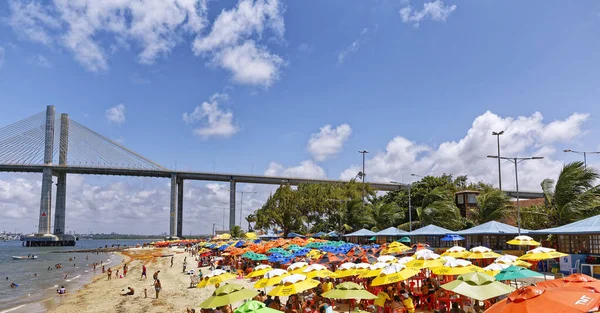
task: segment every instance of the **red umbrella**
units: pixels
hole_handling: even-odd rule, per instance
[[[339,257],[339,256],[332,253],[328,253],[324,255],[315,263],[322,264],[338,264],[343,262],[344,260],[344,258]]]
[[[550,313],[583,313],[597,310],[600,303],[600,294],[589,291],[562,290],[561,288],[556,288],[546,289],[536,286],[527,286],[519,289],[510,294],[507,298],[498,302],[488,309],[485,313],[535,313],[539,312]]]
[[[542,288],[560,288],[563,290],[592,290],[596,292],[600,293],[600,281],[592,277],[582,274],[577,274],[577,273],[566,277],[537,283],[536,285]]]

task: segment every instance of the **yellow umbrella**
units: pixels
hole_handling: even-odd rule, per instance
[[[198,288],[203,288],[209,285],[216,285],[228,280],[234,279],[237,277],[235,274],[229,273],[223,270],[217,269],[218,270],[214,270],[210,273],[203,277],[203,278],[197,285]]]
[[[401,243],[395,241],[388,245],[381,253],[382,254],[396,254],[401,253],[405,251],[410,250],[411,248]]]
[[[411,268],[407,268],[403,265],[395,263],[397,264],[391,264],[382,269],[380,274],[372,281],[371,286],[375,286],[384,285],[395,283],[400,281],[405,280],[418,274],[421,271]]]
[[[308,263],[304,262],[297,262],[292,264],[287,268],[288,272],[289,272],[293,274],[298,274],[302,273],[303,270],[308,267]]]
[[[275,285],[281,282],[282,279],[288,276],[290,276],[290,273],[282,269],[272,269],[264,274],[264,277],[259,280],[254,284],[254,288],[258,289],[266,287]]]
[[[335,276],[336,278],[340,278],[358,275],[356,269],[356,265],[357,264],[348,262],[346,263],[341,264],[335,272]]]
[[[303,291],[317,287],[319,285],[319,281],[308,279],[305,275],[297,274],[293,274],[282,279],[281,283],[268,293],[268,295],[275,296],[288,296],[299,293],[303,292]]]
[[[245,234],[244,237],[248,239],[253,240],[257,239],[257,234],[253,232],[249,232]]]
[[[504,269],[509,267],[511,265],[500,263],[492,263],[482,269],[485,271],[483,272],[489,275],[494,276]]]
[[[484,270],[477,266],[473,265],[470,261],[458,259],[450,260],[446,261],[443,266],[430,269],[435,275],[460,275],[473,272],[481,272]]]
[[[245,278],[251,278],[263,276],[268,272],[274,269],[269,265],[266,265],[262,264],[264,265],[259,265],[254,268]]]
[[[372,265],[371,265],[370,269],[366,271],[359,275],[359,278],[365,278],[374,277],[380,274],[381,270],[387,266],[389,264],[385,263],[379,262]]]
[[[459,246],[455,246],[450,248],[440,255],[443,257],[448,256],[449,256],[457,258],[461,258],[469,254],[469,253],[466,249],[466,248]]]
[[[329,270],[324,266],[320,264],[312,264],[303,270],[302,274],[307,276],[308,278],[321,277],[319,278],[328,277],[335,277],[335,273],[334,273]]]
[[[355,270],[354,268],[355,273],[353,274],[357,275],[360,275],[370,270],[371,266],[370,264],[366,263],[357,263],[359,264],[355,264]]]
[[[471,249],[469,254],[465,256],[464,257],[464,258],[469,259],[481,259],[496,258],[500,256],[500,254],[494,252],[490,249],[486,247],[480,246]]]
[[[568,255],[564,253],[558,252],[554,249],[542,247],[539,247],[532,250],[527,251],[526,254],[522,255],[518,260],[529,261],[537,261],[550,259],[562,257]]]
[[[542,244],[536,241],[532,238],[528,236],[520,235],[522,236],[517,236],[513,239],[508,241],[507,244],[511,245],[526,246],[538,246]]]
[[[226,240],[231,239],[231,235],[227,233],[226,233],[219,235],[220,239],[222,239]]]
[[[389,255],[383,255],[377,258],[377,262],[388,263],[393,263],[397,262],[397,258],[393,256]]]
[[[418,250],[414,255],[415,259],[405,264],[407,267],[417,269],[427,268],[431,268],[443,266],[444,260],[442,260],[438,254],[436,254],[429,250]]]

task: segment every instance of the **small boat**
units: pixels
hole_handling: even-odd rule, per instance
[[[29,255],[31,256],[12,256],[13,259],[18,260],[36,259],[37,259],[38,256],[34,255]]]

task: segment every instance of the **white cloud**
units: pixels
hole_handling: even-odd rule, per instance
[[[4,62],[5,56],[5,50],[1,45],[0,48],[0,68],[1,68]]]
[[[351,127],[347,124],[342,124],[333,129],[331,125],[326,125],[320,128],[319,133],[313,133],[308,143],[307,149],[317,161],[322,161],[339,153],[342,149],[343,145],[349,138],[352,132]]]
[[[449,16],[457,7],[456,5],[445,5],[442,0],[437,0],[433,2],[424,2],[422,10],[415,10],[409,5],[402,8],[399,12],[403,22],[408,23],[412,23],[415,27],[419,27],[421,21],[428,18],[434,21],[445,22]]]
[[[364,28],[361,32],[358,38],[351,43],[351,44],[338,54],[338,64],[342,64],[345,60],[348,55],[354,53],[359,50],[360,46],[367,40],[368,28]]]
[[[38,54],[33,56],[29,59],[29,63],[36,66],[48,68],[54,67],[53,66],[48,59],[44,56],[40,54]]]
[[[227,100],[229,95],[225,94],[217,94],[212,95],[209,101],[206,101],[196,107],[192,113],[183,113],[182,117],[185,122],[189,124],[206,119],[201,127],[194,129],[194,134],[195,134],[205,139],[212,137],[230,137],[239,131],[239,127],[233,124],[233,113],[230,111],[224,111],[219,108],[219,104]]]
[[[56,0],[52,3],[29,1],[11,0],[9,4],[11,13],[9,23],[17,33],[30,40],[50,46],[56,41],[68,49],[74,54],[77,61],[90,71],[102,71],[108,68],[106,47],[102,45],[110,40],[99,41],[97,37],[100,33],[112,35],[115,43],[108,43],[110,47],[123,46],[129,40],[137,42],[141,49],[138,55],[139,63],[152,64],[158,57],[166,55],[181,41],[186,34],[197,35],[205,26],[206,4],[204,0],[140,1],[106,1],[84,0],[77,1],[63,0]]]
[[[303,178],[307,178],[322,179],[327,178],[324,169],[317,164],[311,160],[303,160],[300,164],[296,166],[288,167],[287,168],[280,164],[275,162],[271,162],[268,168],[263,175],[270,176],[288,177]]]
[[[109,123],[121,124],[125,122],[126,117],[125,116],[125,107],[122,103],[118,105],[110,108],[106,110],[105,116]]]
[[[264,47],[259,47],[251,38],[256,35],[259,39],[268,28],[276,38],[282,38],[285,31],[283,17],[284,9],[278,0],[240,0],[234,9],[228,10],[223,10],[215,20],[209,34],[205,36],[199,36],[194,40],[193,49],[196,55],[211,56],[212,63],[232,72],[234,80],[242,84],[270,86],[279,76],[279,71],[284,62],[281,57],[270,52]]]
[[[588,118],[587,114],[575,113],[564,120],[543,123],[542,113],[535,113],[530,116],[510,117],[503,118],[489,111],[476,118],[464,137],[458,141],[445,142],[436,147],[420,144],[398,135],[388,143],[384,151],[373,153],[366,163],[367,180],[384,182],[392,180],[410,182],[410,172],[422,175],[440,175],[444,173],[456,175],[468,175],[471,180],[497,184],[498,174],[494,166],[494,160],[487,158],[487,155],[497,155],[496,137],[491,135],[492,131],[506,131],[500,138],[502,156],[544,156],[544,160],[527,161],[519,164],[519,184],[522,189],[539,190],[539,185],[544,178],[556,178],[563,164],[562,160],[552,158],[557,150],[555,145],[573,141],[584,133],[583,124]],[[514,188],[514,166],[508,162],[502,162],[503,188]],[[341,179],[354,178],[360,169],[360,165],[355,165],[342,172]]]

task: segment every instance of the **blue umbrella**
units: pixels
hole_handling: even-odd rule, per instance
[[[453,234],[446,234],[442,239],[441,237],[441,241],[460,241],[465,239],[465,238],[459,235]]]
[[[236,243],[235,247],[239,248],[243,246],[245,243],[244,241],[240,241]]]
[[[288,234],[287,237],[289,238],[304,237],[303,235],[292,232]]]

